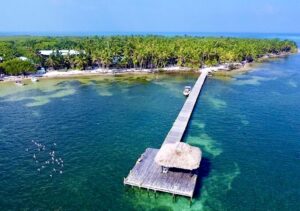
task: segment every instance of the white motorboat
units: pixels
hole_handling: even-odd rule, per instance
[[[38,79],[34,77],[32,77],[31,80],[33,82],[38,82]]]
[[[190,87],[192,86],[185,86],[183,93],[184,96],[188,96],[190,93],[192,88]]]
[[[23,86],[25,85],[21,82],[23,81],[17,81],[14,83],[18,86]]]

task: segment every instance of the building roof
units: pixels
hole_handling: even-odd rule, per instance
[[[17,58],[19,58],[19,59],[23,61],[27,61],[29,59],[26,57],[22,56]]]
[[[69,55],[76,55],[80,54],[80,52],[76,50],[58,50],[59,53],[64,56]],[[41,50],[40,49],[39,54],[46,56],[51,56],[49,55],[54,54],[58,51],[56,50]],[[83,51],[82,51],[83,53],[85,52]]]
[[[155,158],[155,162],[159,165],[165,167],[172,168],[176,168],[188,170],[191,170],[199,168],[200,163],[202,154],[201,150],[197,147],[190,146],[190,145],[182,142],[178,142],[176,143],[171,143],[162,145],[161,149],[160,149]]]

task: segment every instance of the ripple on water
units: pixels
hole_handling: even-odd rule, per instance
[[[99,95],[100,96],[113,96],[113,92],[111,90],[110,92],[111,84],[112,84],[114,79],[113,77],[109,78],[105,78],[98,77],[94,78],[88,78],[78,79],[78,80],[81,84],[81,86],[89,86],[93,88]]]
[[[248,121],[246,115],[238,114],[239,115],[235,115],[239,118],[240,118],[240,120],[242,124],[242,125],[246,126],[249,125],[250,122]]]
[[[40,117],[41,116],[40,112],[36,111],[32,111],[32,115],[35,117]]]
[[[21,101],[25,101],[25,107],[35,107],[44,105],[48,103],[53,99],[58,98],[62,98],[76,93],[76,90],[72,84],[59,81],[54,81],[50,80],[50,82],[43,79],[38,85],[34,84],[30,84],[23,87],[19,87],[15,88],[10,85],[1,91],[0,96],[4,98],[3,102],[4,101],[9,102]]]
[[[113,96],[113,92],[111,91],[110,90],[110,86],[107,84],[102,84],[100,85],[101,84],[97,85],[96,89],[98,94],[101,96]]]
[[[298,83],[297,82],[293,80],[289,80],[287,83],[290,87],[297,88],[298,87]]]
[[[202,181],[203,183],[200,188],[200,193],[197,197],[193,199],[191,208],[189,204],[189,199],[184,197],[176,197],[176,202],[172,202],[172,197],[170,194],[162,193],[158,193],[156,199],[153,192],[148,192],[142,189],[132,188],[134,189],[128,189],[125,197],[132,203],[136,210],[164,210],[181,211],[190,210],[194,211],[209,210],[222,210],[224,207],[222,203],[224,197],[226,197],[227,192],[231,190],[233,181],[240,175],[240,170],[239,166],[235,163],[233,163],[227,172],[222,171],[214,170],[209,174],[212,175]]]
[[[231,169],[227,172],[219,172],[218,170],[214,170],[210,173],[211,177],[208,177],[206,181],[204,181],[203,187],[201,191],[200,199],[194,201],[193,205],[191,210],[223,210],[224,208],[222,201],[224,201],[223,198],[226,197],[227,192],[231,190],[233,181],[241,174],[239,166],[235,163],[233,163],[233,165]]]
[[[219,143],[211,137],[205,132],[205,123],[195,121],[192,123],[192,127],[196,127],[193,130],[198,132],[197,135],[188,135],[185,141],[189,144],[196,146],[201,148],[203,153],[207,153],[215,157],[219,156],[222,152],[222,148],[221,148]]]
[[[246,85],[250,85],[259,86],[262,82],[266,81],[275,80],[278,78],[276,77],[266,77],[251,75],[252,76],[246,75],[242,75],[242,76],[234,78],[233,80],[233,84],[236,85],[242,86]]]
[[[64,89],[57,91],[52,94],[41,95],[39,96],[31,97],[27,98],[31,100],[34,102],[27,103],[26,106],[29,107],[41,106],[46,104],[50,102],[51,102],[52,99],[57,98],[62,98],[67,96],[72,95],[76,93],[76,90],[74,88],[70,87],[65,87]]]
[[[209,135],[205,133],[202,133],[197,136],[188,136],[186,140],[187,143],[192,145],[200,147],[204,153],[207,153],[213,156],[214,157],[219,156],[222,152],[222,150],[216,140],[212,139]]]
[[[223,109],[227,107],[227,105],[226,101],[220,99],[213,96],[208,96],[204,99],[209,103],[210,103],[213,108],[219,110]]]
[[[204,90],[200,108],[204,108],[208,112],[195,112],[191,125],[191,135],[187,134],[187,142],[201,148],[204,156],[203,161],[207,160],[211,165],[209,172],[201,181],[191,208],[189,206],[189,199],[177,196],[177,202],[173,204],[171,195],[160,193],[155,200],[153,191],[148,198],[147,191],[127,188],[123,191],[122,178],[127,175],[136,159],[147,147],[162,144],[156,137],[168,131],[170,125],[177,114],[172,109],[177,106],[179,110],[183,101],[182,88],[190,79],[177,82],[172,76],[167,79],[157,78],[151,82],[152,86],[144,86],[142,78],[139,82],[127,82],[100,80],[104,87],[87,79],[83,84],[75,80],[42,80],[38,83],[20,87],[0,84],[0,102],[11,99],[20,103],[2,103],[0,107],[6,109],[0,127],[0,140],[3,144],[0,157],[5,169],[11,169],[0,175],[5,178],[1,187],[2,195],[0,202],[4,210],[15,209],[24,206],[24,209],[46,208],[54,209],[71,207],[75,209],[94,209],[98,207],[114,210],[227,210],[231,207],[250,210],[254,208],[263,209],[270,207],[277,210],[283,207],[293,206],[293,211],[298,204],[298,181],[290,183],[299,171],[294,161],[299,157],[295,150],[299,144],[297,130],[299,93],[297,87],[298,71],[293,77],[278,81],[278,85],[274,90],[274,83],[263,83],[280,76],[269,74],[262,74],[258,71],[254,73],[248,73],[226,82],[214,80],[208,80]],[[37,175],[37,170],[29,168],[28,161],[23,162],[25,151],[17,151],[24,138],[41,136],[46,144],[51,136],[61,140],[60,150],[66,160],[67,168],[61,176],[43,179],[43,169],[39,175],[39,179],[33,179],[32,175]],[[253,136],[261,137],[260,131],[272,125],[283,130],[274,130],[267,140],[255,143],[251,149],[246,149],[239,139],[252,143],[252,137],[238,132],[234,138],[230,133],[233,125],[223,123],[228,119],[244,127],[250,123],[253,128]],[[51,106],[25,109],[19,105],[39,102],[44,105],[61,97],[75,94],[66,100],[73,106],[71,113],[61,108],[63,100],[59,100]],[[271,105],[277,113],[268,117],[263,125],[259,113],[264,112],[268,113],[269,107],[263,107],[258,110],[253,105],[254,100]],[[99,90],[106,96],[105,89],[113,94],[111,107],[105,112],[97,108],[105,105],[106,99],[96,92]],[[268,203],[255,206],[256,195],[247,188],[255,181],[261,200]],[[261,84],[260,89],[267,93],[263,98],[255,93],[247,93],[248,89]],[[86,97],[92,103],[85,107],[76,101]],[[270,153],[275,146],[280,146],[285,153]],[[140,118],[139,111],[145,112],[146,108],[149,121]],[[282,174],[272,167],[274,162],[279,162]],[[233,107],[237,97],[241,100],[238,109]],[[290,136],[289,144],[279,138]],[[43,118],[30,118],[40,115],[33,110],[39,111]],[[278,201],[278,206],[272,206],[272,200]],[[73,118],[82,112],[81,119]],[[248,115],[237,115],[246,110]],[[30,115],[24,117],[26,110]],[[274,116],[281,117],[279,122]],[[149,128],[157,133],[148,132]],[[244,176],[239,177],[242,169]],[[154,100],[145,100],[152,96]],[[20,169],[28,175],[22,175]],[[245,90],[245,95],[238,95]],[[122,104],[122,109],[116,109]],[[88,107],[93,109],[81,110]],[[287,70],[281,68],[282,73]],[[171,96],[170,101],[165,99]],[[14,106],[20,107],[17,111]],[[29,160],[31,165],[32,155]],[[257,176],[256,180],[250,180]]]
[[[184,80],[186,86],[187,85],[192,85],[195,83],[196,77],[192,75],[191,78],[188,79],[183,77],[175,77],[171,79],[173,80],[165,80],[164,77],[158,78],[153,83],[160,86],[164,87],[166,89],[174,95],[174,96],[179,97],[181,98],[183,94],[182,93],[184,86],[180,89],[178,86],[183,83]]]
[[[204,129],[206,125],[205,123],[196,121],[192,121],[192,122],[191,124],[193,128],[194,126],[198,128],[199,129]]]

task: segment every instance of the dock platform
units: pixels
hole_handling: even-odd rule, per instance
[[[134,167],[130,172],[127,178],[124,179],[124,184],[155,191],[166,192],[175,195],[180,195],[192,198],[197,179],[197,174],[192,175],[188,172],[174,171],[170,171],[166,174],[161,172],[161,167],[155,163],[154,159],[159,149],[147,148],[145,152],[141,156],[136,163]]]
[[[195,188],[198,175],[183,170],[179,171],[169,170],[168,173],[162,173],[161,167],[154,161],[155,157],[159,150],[159,149],[148,148],[141,156],[138,160],[135,165],[126,178],[124,178],[124,184],[146,189],[151,190],[170,193],[174,195],[179,195],[188,197],[192,198],[194,193]],[[188,124],[196,103],[199,95],[208,73],[207,71],[202,71],[193,88],[191,92],[185,102],[182,108],[171,129],[164,140],[163,144],[170,143],[176,143],[181,141]]]

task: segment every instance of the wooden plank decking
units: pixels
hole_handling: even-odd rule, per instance
[[[164,141],[163,144],[167,143],[171,143],[180,142],[182,138],[188,124],[199,95],[208,73],[207,71],[203,71],[196,82],[190,94],[184,104],[170,131],[169,132]]]
[[[124,184],[134,186],[151,190],[165,192],[177,195],[180,195],[189,197],[193,197],[194,188],[196,184],[197,176],[196,174],[192,175],[190,173],[169,171],[168,173],[161,173],[161,167],[155,163],[154,159],[159,149],[148,148],[141,156],[131,171],[127,178],[124,179]]]
[[[152,190],[170,193],[175,195],[179,195],[191,197],[192,199],[197,179],[197,174],[191,175],[190,173],[182,171],[171,171],[170,169],[168,173],[161,173],[161,167],[155,163],[154,159],[159,149],[148,148],[141,156],[136,163],[134,167],[130,172],[128,176],[124,180],[124,184]],[[202,87],[208,74],[208,71],[203,71],[196,82],[189,96],[183,106],[171,129],[164,140],[163,144],[168,143],[173,143],[180,142],[183,136],[185,131],[188,124]]]

